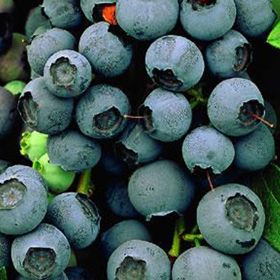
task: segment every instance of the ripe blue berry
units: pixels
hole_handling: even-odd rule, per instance
[[[204,71],[204,62],[203,57],[199,49],[193,42],[182,36],[168,35],[160,38],[153,42],[147,50],[145,60],[146,70],[148,74],[153,80],[156,83],[161,87],[173,91],[185,91],[198,83],[202,76]]]
[[[196,0],[181,0],[180,20],[183,27],[188,34],[197,39],[209,41],[210,40],[214,40],[222,36],[231,29],[235,21],[236,15],[236,9],[235,5],[234,0],[222,0],[218,1],[212,0],[208,1]]]
[[[10,250],[11,245],[9,239],[4,235],[0,233],[0,267],[7,266],[9,265],[10,259]]]
[[[95,71],[106,77],[112,77],[117,76],[125,72],[125,71],[129,66],[131,62],[132,58],[132,48],[131,44],[127,44],[123,42],[121,38],[111,32],[109,23],[105,22],[100,22],[90,26],[86,29],[81,36],[79,43],[79,52],[86,57]]]
[[[81,94],[88,88],[90,84],[92,79],[92,75],[91,66],[87,59],[82,55],[75,51],[71,50],[61,50],[52,55],[47,61],[44,67],[44,79],[47,87],[50,91],[52,93],[59,97],[70,98]]]
[[[260,123],[255,117],[264,117],[264,101],[260,91],[254,83],[249,80],[240,78],[231,78],[223,81],[216,86],[209,97],[207,108],[210,121],[214,127],[223,133],[230,136],[238,136],[245,135],[255,130]]]
[[[172,280],[203,280],[207,279],[224,280],[241,280],[241,272],[239,267],[236,261],[231,257],[223,254],[208,247],[204,246],[199,247],[191,248],[180,255],[176,260],[173,266],[172,271]]]
[[[2,174],[10,165],[11,167],[11,163],[7,162],[9,161],[1,160],[0,158],[0,174]]]
[[[117,248],[110,257],[107,266],[107,280],[124,279],[137,279],[158,280],[170,280],[170,262],[167,255],[161,248],[154,244],[146,241],[140,240],[132,240],[124,243]]]
[[[272,8],[272,4],[270,0],[263,0],[259,1],[249,0],[234,0],[237,10],[236,24],[236,28],[246,36],[254,37],[258,37],[263,35],[269,30],[276,19],[276,15]]]
[[[65,271],[68,280],[93,280],[92,276],[91,275],[85,268],[81,267],[80,267],[74,266],[76,267],[67,267]]]
[[[113,152],[113,149],[109,149],[111,148],[110,146],[108,150],[106,147],[103,147],[102,152],[101,158],[98,164],[107,174],[118,176],[121,176],[125,174],[127,170],[127,166],[126,163]]]
[[[175,162],[167,160],[161,160],[146,165],[137,169],[130,178],[128,186],[128,192],[131,203],[139,213],[145,216],[148,221],[153,216],[163,216],[175,212],[180,213],[178,214],[184,213],[191,203],[194,195],[194,185],[184,170],[179,167]]]
[[[274,125],[274,127],[273,128],[269,127],[269,129],[273,135],[275,134],[278,120],[277,119],[277,114],[275,110],[271,104],[267,101],[265,99],[264,103],[265,109],[265,119],[270,123]]]
[[[43,10],[41,6],[38,6],[29,11],[28,17],[25,23],[25,33],[30,40],[37,28],[42,27],[51,28],[51,24],[48,18],[43,12]]]
[[[28,126],[37,131],[42,133],[49,134],[54,134],[58,133],[62,131],[68,127],[71,121],[73,108],[73,99],[61,99],[50,93],[45,84],[43,77],[30,81],[24,89],[19,99],[18,104],[18,110],[22,119]]]
[[[59,276],[67,266],[71,252],[69,243],[63,233],[55,227],[49,224],[41,223],[36,229],[29,233],[16,238],[14,240],[12,244],[11,254],[14,267],[23,277],[34,279],[47,279]]]
[[[128,126],[121,136],[121,137],[115,144],[115,148],[118,155],[127,163],[132,165],[136,165],[140,163],[144,163],[149,162],[155,160],[159,156],[161,152],[163,147],[160,142],[155,140],[148,135],[140,124],[131,123]]]
[[[192,111],[189,103],[185,96],[179,93],[172,92],[159,88],[157,88],[148,95],[140,109],[140,111],[145,117],[144,121],[144,126],[149,136],[157,140],[164,142],[171,142],[179,139],[184,136],[187,132],[190,126],[192,119]]]
[[[46,213],[48,201],[47,200],[47,191],[42,179],[38,173],[30,167],[19,165],[15,165],[8,168],[5,172],[0,175],[0,232],[5,234],[14,235],[24,234],[34,229],[43,219]]]
[[[0,11],[1,13],[0,23],[3,29],[2,30],[0,36],[0,55],[5,54],[6,51],[11,47],[12,41],[12,34],[13,30],[12,23],[12,17],[10,14],[6,13],[4,13]]]
[[[244,36],[240,33],[234,30],[229,30],[223,37],[218,39],[207,46],[205,54],[207,65],[211,73],[216,76],[222,78],[226,78],[235,77],[246,71],[252,60],[252,47]]]
[[[183,158],[187,166],[191,172],[194,172],[196,168],[205,169],[205,170],[210,168],[213,173],[217,174],[221,173],[229,167],[233,161],[235,153],[233,144],[232,144],[231,140],[215,129],[211,127],[202,126],[195,129],[188,134],[184,140],[182,148]]]
[[[127,96],[119,89],[106,84],[101,84],[90,87],[79,100],[76,107],[76,121],[82,133],[91,137],[100,139],[111,138],[123,131],[127,123],[123,116],[130,113],[130,105]]]
[[[42,4],[42,8],[43,8],[45,13],[48,17],[52,25],[56,27],[68,29],[70,28],[77,27],[81,24],[83,16],[82,12],[80,9],[80,1],[76,0],[65,0],[61,1],[53,0],[44,0]]]
[[[59,275],[54,277],[47,278],[47,280],[73,280],[70,278],[68,278],[66,274],[64,272]],[[20,276],[15,280],[32,280],[36,278],[28,278],[21,276]],[[78,280],[85,280],[81,278],[81,279],[79,278]],[[74,280],[75,280],[77,279],[72,279]]]
[[[31,68],[35,72],[40,75],[44,75],[43,74],[44,67],[49,57],[55,53],[60,50],[67,49],[74,49],[76,42],[75,37],[68,31],[57,28],[53,28],[37,36],[32,40],[31,44],[26,47],[27,51],[28,61]]]
[[[248,171],[254,171],[262,169],[268,165],[273,159],[275,155],[275,142],[272,134],[268,128],[265,125],[261,124],[258,128],[251,133],[247,135],[241,137],[237,139],[234,145],[236,153],[234,163],[238,168]]]
[[[136,239],[139,240],[151,241],[151,236],[146,227],[141,223],[136,220],[125,220],[114,225],[102,234],[101,241],[102,251],[106,258],[109,258],[112,253],[116,249],[122,244],[127,241]]]
[[[131,218],[139,216],[139,214],[133,206],[130,201],[128,196],[128,192],[127,183],[125,180],[121,180],[116,178],[113,178],[107,183],[105,196],[106,202],[109,208],[115,215],[126,218]]]
[[[275,280],[279,279],[280,259],[280,253],[273,248],[265,239],[261,239],[255,249],[247,254],[242,258],[241,265],[241,269],[244,280]]]
[[[116,15],[117,21],[121,28],[129,35],[139,40],[152,40],[157,38],[170,32],[175,26],[177,22],[179,11],[179,5],[177,0],[149,0],[145,1],[139,0],[118,0],[116,8]]]
[[[14,96],[8,91],[2,87],[0,87],[0,105],[1,103],[0,110],[0,138],[4,138],[8,133],[10,133],[15,123],[16,117],[16,106],[17,104],[16,97]]]
[[[66,131],[49,137],[47,145],[47,149],[50,161],[54,164],[61,166],[64,170],[69,171],[79,172],[94,167],[98,162],[101,156],[101,148],[98,142],[94,140],[83,135],[77,131],[71,130]]]
[[[245,254],[252,250],[256,246],[262,235],[265,221],[265,213],[261,202],[258,196],[248,188],[242,185],[236,184],[227,184],[216,188],[212,191],[208,192],[201,200],[197,208],[197,220],[198,226],[207,243],[217,250],[229,254]]]
[[[97,207],[95,205],[89,198],[84,195],[72,192],[67,192],[62,194],[57,195],[49,205],[47,214],[46,219],[47,217],[48,222],[52,224],[62,231],[69,241],[72,246],[78,249],[81,249],[89,246],[96,238],[99,232],[100,228],[100,218]]]

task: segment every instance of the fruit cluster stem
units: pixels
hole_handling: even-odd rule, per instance
[[[174,259],[178,257],[180,255],[181,245],[181,236],[186,229],[186,227],[184,217],[179,217],[175,224],[175,228],[174,232],[172,245],[171,248],[168,253],[170,257]]]
[[[79,193],[84,194],[91,197],[93,189],[91,183],[91,169],[89,169],[84,171],[83,171],[80,176],[76,191]]]

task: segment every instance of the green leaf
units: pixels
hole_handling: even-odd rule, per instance
[[[267,40],[267,44],[268,43],[274,47],[279,48],[280,50],[280,20],[272,30],[268,36]]]
[[[256,176],[253,180],[252,188],[257,194],[260,198],[263,204],[265,211],[266,216],[266,220],[264,232],[263,236],[269,243],[273,247],[280,252],[280,167],[274,164],[273,163],[270,167],[258,176]]]
[[[3,280],[8,280],[7,275],[6,268],[4,267],[0,267],[0,279]]]
[[[276,13],[278,17],[279,20],[280,16],[280,1],[278,0],[272,0],[272,3],[273,9]]]

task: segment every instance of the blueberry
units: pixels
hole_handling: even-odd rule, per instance
[[[68,29],[70,28],[77,27],[81,24],[83,16],[82,12],[80,9],[80,1],[76,0],[65,0],[61,1],[53,0],[44,0],[42,6],[43,9],[45,13],[48,17],[52,25],[56,27]]]
[[[51,163],[61,166],[64,170],[69,171],[79,172],[94,167],[98,162],[101,156],[101,148],[98,142],[94,140],[83,135],[77,131],[72,130],[68,130],[58,134],[49,137],[47,147],[48,154],[50,159]]]
[[[106,173],[112,175],[121,176],[125,174],[127,170],[127,166],[126,163],[113,152],[113,148],[112,150],[105,147],[102,147],[102,153],[101,158],[98,164]]]
[[[44,75],[43,74],[44,67],[49,57],[55,53],[60,50],[67,49],[75,49],[76,40],[74,36],[68,31],[57,28],[53,28],[37,36],[32,40],[31,44],[26,47],[27,51],[28,59],[31,69],[40,75]]]
[[[64,272],[59,275],[54,277],[47,278],[47,280],[69,280],[69,279],[65,273]],[[32,280],[36,278],[28,278],[21,276],[20,276],[16,279],[19,280]],[[37,277],[36,279],[38,279]]]
[[[66,274],[68,278],[68,280],[94,280],[90,274],[85,268],[79,267],[67,267],[65,271]]]
[[[4,235],[0,233],[0,267],[7,266],[9,265],[10,259],[10,251],[11,247],[10,240]]]
[[[62,231],[65,235],[69,241],[71,245],[75,248],[80,249],[87,247],[95,240],[99,232],[100,228],[100,218],[97,207],[95,205],[89,198],[84,195],[72,192],[68,192],[61,194],[57,195],[49,205],[47,215],[46,217],[48,221]]]
[[[29,70],[26,56],[27,36],[17,33],[12,33],[12,40],[10,48],[4,54],[0,56],[0,80],[1,84],[3,83],[7,83],[11,81],[19,79],[25,81],[29,79]],[[1,20],[0,23],[1,25]]]
[[[201,246],[189,249],[180,255],[176,260],[173,266],[172,273],[172,280],[203,280],[207,279],[224,280],[241,280],[241,272],[239,267],[236,261],[232,257],[225,255],[210,248],[205,246]]]
[[[8,168],[5,172],[0,175],[0,232],[9,235],[17,235],[26,233],[34,229],[43,219],[46,213],[48,201],[47,200],[47,192],[42,179],[38,173],[30,167],[19,165],[15,165]]]
[[[181,3],[180,17],[181,23],[184,29],[188,34],[197,39],[209,41],[210,40],[214,40],[222,36],[231,29],[235,21],[236,15],[236,9],[235,5],[234,0],[218,0],[220,1],[212,0],[205,1],[201,0],[182,0]]]
[[[255,117],[264,117],[264,101],[260,91],[254,83],[249,80],[240,78],[232,78],[223,81],[216,86],[209,97],[207,108],[210,121],[214,127],[223,133],[230,136],[238,136],[245,135],[255,130],[260,123]]]
[[[7,161],[3,160],[0,159],[0,175],[9,167],[11,166],[11,163]]]
[[[121,137],[115,144],[115,148],[118,155],[127,163],[132,165],[136,165],[140,163],[146,163],[155,160],[159,156],[161,152],[163,147],[161,143],[157,141],[150,137],[145,132],[144,128],[139,124],[132,123],[128,125],[128,126],[121,136]]]
[[[81,36],[79,43],[79,52],[86,57],[95,71],[106,77],[112,77],[117,76],[125,72],[125,71],[129,66],[131,62],[132,58],[132,44],[125,44],[118,36],[111,32],[109,23],[105,22],[100,22],[90,26],[85,30]]]
[[[15,97],[8,91],[2,87],[0,85],[0,105],[1,103],[0,110],[0,138],[4,138],[7,134],[11,132],[13,127],[14,127],[16,119],[16,111],[17,101]]]
[[[20,153],[28,158],[33,162],[33,161],[37,160],[47,152],[47,143],[48,135],[46,134],[40,133],[36,131],[26,131],[21,135],[20,146]]]
[[[258,128],[251,133],[247,135],[241,137],[237,139],[234,145],[236,153],[234,163],[237,167],[243,170],[250,171],[250,172],[262,169],[266,167],[273,159],[275,155],[275,142],[272,134],[268,128],[265,125],[261,124]]]
[[[33,168],[39,172],[44,180],[50,191],[54,192],[55,193],[60,193],[65,191],[68,190],[74,181],[75,177],[75,173],[74,172],[66,171],[63,169],[58,165],[51,163],[49,159],[48,154],[45,154],[33,162]]]
[[[201,52],[193,42],[181,36],[169,35],[160,38],[153,42],[147,50],[145,59],[146,71],[156,84],[168,90],[175,91],[185,91],[198,83],[202,76],[204,71],[204,61]]]
[[[139,214],[133,206],[130,201],[128,195],[128,188],[126,180],[116,179],[118,178],[113,178],[107,183],[106,187],[106,191],[105,196],[106,202],[109,208],[115,215],[126,218],[131,218],[139,216]]]
[[[252,250],[257,244],[262,236],[265,220],[265,213],[261,202],[258,196],[248,188],[242,185],[236,184],[227,184],[216,188],[212,191],[208,192],[201,200],[197,208],[197,223],[200,230],[206,241],[216,250],[229,254],[245,254]]]
[[[175,162],[167,160],[161,160],[146,165],[137,169],[130,178],[128,186],[128,192],[130,200],[132,204],[138,212],[145,216],[148,221],[153,216],[163,216],[173,212],[176,212],[180,214],[184,213],[185,211],[190,205],[194,196],[194,185],[184,170],[179,167]]]
[[[41,26],[49,27],[50,29],[51,25],[51,24],[48,18],[45,14],[41,6],[38,6],[29,11],[28,17],[25,23],[25,33],[28,38],[31,39],[36,29]]]
[[[117,21],[121,28],[128,34],[138,40],[152,40],[157,38],[170,32],[176,25],[179,13],[179,5],[177,0],[149,0],[145,1],[139,0],[118,0],[116,8],[116,15]]]
[[[187,166],[191,172],[194,172],[196,168],[205,169],[210,169],[215,174],[221,173],[229,167],[233,161],[235,153],[233,144],[232,144],[231,140],[215,129],[211,127],[202,126],[195,129],[188,134],[184,140],[182,148],[183,158]]]
[[[70,257],[70,245],[63,233],[55,227],[44,223],[39,225],[36,229],[31,232],[16,238],[14,240],[12,244],[11,254],[14,267],[23,277],[34,279],[44,279],[58,276],[63,272],[67,265]]]
[[[43,133],[52,135],[58,133],[62,131],[68,127],[71,121],[72,114],[73,108],[73,99],[61,99],[57,97],[50,93],[46,86],[43,78],[38,78],[29,82],[23,91],[19,99],[18,104],[18,110],[22,119],[28,126],[37,131]]]
[[[276,19],[276,15],[272,8],[272,2],[269,0],[261,0],[257,1],[251,0],[234,0],[236,5],[237,11],[236,24],[236,28],[246,36],[255,37],[261,36],[270,30],[271,26],[272,26]]]
[[[234,30],[229,30],[223,37],[218,39],[207,46],[205,54],[207,65],[211,73],[221,78],[226,78],[235,77],[246,71],[252,60],[252,48],[250,44],[244,36],[240,33]]]
[[[44,79],[47,87],[50,91],[52,93],[59,97],[69,98],[77,96],[83,93],[89,86],[91,82],[92,78],[91,66],[87,59],[82,55],[75,51],[71,50],[61,50],[52,55],[47,61],[44,67]]]
[[[241,265],[241,269],[244,280],[279,280],[280,260],[280,253],[273,248],[265,239],[261,239],[256,248],[242,258]]]
[[[1,13],[0,22],[1,29],[0,30],[0,55],[2,55],[6,53],[11,46],[12,42],[12,37],[13,37],[12,33],[13,29],[12,22],[12,18],[10,14],[8,13],[1,12],[1,8],[0,6],[0,13]]]
[[[264,103],[265,109],[265,119],[270,123],[274,125],[274,127],[272,128],[269,127],[270,130],[273,135],[275,134],[277,125],[277,114],[275,110],[271,104],[267,101],[265,99]]]
[[[104,20],[104,18],[100,17],[100,10],[106,5],[116,4],[116,0],[81,0],[80,2],[81,8],[84,14],[88,20],[92,22],[96,22],[102,20]]]
[[[123,116],[130,113],[130,105],[127,96],[118,88],[105,84],[101,84],[90,87],[79,100],[76,107],[76,121],[82,133],[91,137],[100,139],[111,138],[122,132],[128,122],[123,117]]]
[[[116,249],[122,244],[127,241],[136,239],[139,240],[151,241],[151,236],[148,230],[143,224],[136,220],[125,220],[113,225],[101,235],[101,241],[102,251],[105,257],[108,259],[115,249]]]
[[[161,248],[154,244],[146,241],[140,240],[132,240],[124,243],[117,248],[111,255],[107,264],[107,280],[124,279],[129,279],[166,280],[170,280],[170,262],[167,255]]]
[[[144,122],[144,126],[149,136],[155,139],[159,140],[163,142],[171,142],[179,139],[184,136],[187,132],[190,126],[192,119],[192,111],[189,103],[185,96],[181,94],[168,91],[163,89],[157,88],[148,95],[140,109],[140,112],[145,116]]]

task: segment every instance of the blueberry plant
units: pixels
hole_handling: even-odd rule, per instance
[[[0,0],[0,280],[28,279],[33,280],[225,280],[278,280],[280,265],[280,199],[279,130],[280,0],[34,0],[30,1]]]

